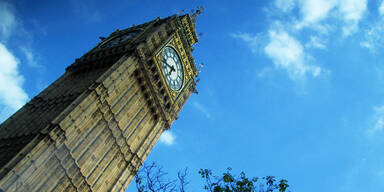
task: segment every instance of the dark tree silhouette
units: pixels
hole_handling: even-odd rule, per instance
[[[190,183],[187,179],[187,169],[178,172],[178,179],[170,180],[166,178],[167,173],[162,170],[162,168],[154,163],[149,164],[144,164],[142,168],[137,173],[135,177],[136,184],[136,188],[138,192],[185,192],[185,187]]]
[[[269,176],[258,178],[259,177],[248,178],[243,171],[239,176],[233,175],[231,172],[231,168],[228,168],[226,173],[221,176],[213,176],[211,170],[207,169],[200,169],[199,173],[205,181],[204,189],[209,192],[273,192],[277,191],[281,192],[285,192],[289,186],[287,180],[283,179],[277,182],[274,176]]]
[[[227,171],[220,176],[213,175],[212,171],[208,169],[200,169],[199,174],[205,181],[204,190],[208,192],[286,192],[289,186],[287,180],[283,179],[277,181],[274,176],[269,176],[258,178],[259,177],[248,178],[244,172],[241,172],[240,175],[233,175],[229,167]],[[190,183],[187,179],[188,172],[187,169],[178,172],[178,178],[173,180],[166,179],[167,173],[162,170],[162,168],[154,163],[149,164],[144,164],[140,171],[136,175],[136,187],[138,192],[186,192],[186,186]]]

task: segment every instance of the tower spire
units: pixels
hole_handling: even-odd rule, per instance
[[[195,88],[196,70],[190,47],[197,41],[194,25],[190,20],[191,13],[179,17],[173,16],[163,19],[159,18],[127,29],[118,29],[106,38],[100,37],[102,41],[69,66],[62,76],[24,106],[10,118],[0,125],[0,191],[48,191],[52,192],[71,191],[108,191],[117,192],[125,190],[163,132],[168,129],[177,118],[177,115]],[[194,14],[194,18],[201,13],[200,9]]]

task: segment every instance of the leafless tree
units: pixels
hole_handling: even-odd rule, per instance
[[[172,180],[166,179],[167,173],[163,171],[161,166],[159,166],[154,163],[144,164],[140,171],[136,175],[136,188],[138,192],[185,192],[185,189],[189,182],[187,179],[188,174],[187,169],[178,172],[178,179]]]

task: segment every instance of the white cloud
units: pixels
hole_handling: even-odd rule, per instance
[[[367,5],[367,0],[341,0],[340,2],[339,9],[340,11],[343,15],[346,21],[347,20],[355,20],[357,21],[361,19],[366,9]]]
[[[4,1],[0,1],[0,41],[4,43],[0,43],[0,109],[0,122],[6,118],[24,105],[28,99],[28,96],[24,90],[23,91],[22,85],[24,80],[23,76],[19,72],[19,61],[16,56],[7,49],[5,43],[9,37],[13,35],[13,31],[15,31],[15,28],[19,26],[16,19],[12,5]]]
[[[366,48],[375,53],[378,47],[379,48],[383,48],[384,46],[384,0],[380,3],[378,10],[378,11],[380,15],[376,20],[372,21],[369,25],[364,31],[364,39],[360,44],[361,46]]]
[[[360,43],[360,46],[364,47],[373,51],[375,50],[375,48],[372,44],[367,41],[364,41]]]
[[[384,15],[384,0],[382,0],[382,1],[378,9],[378,10],[380,14],[380,15]]]
[[[365,11],[366,11],[367,5],[367,0],[341,0],[339,6],[339,10],[345,24],[342,28],[343,32],[343,35],[347,36],[352,34],[356,32],[358,28],[358,24],[362,18]]]
[[[18,20],[15,16],[14,9],[12,5],[6,2],[2,1],[0,1],[0,42],[1,40],[6,47],[6,42],[9,37],[13,35],[14,35],[14,31],[19,33],[19,35],[22,34],[24,43],[27,45],[22,45],[20,48],[26,59],[29,66],[39,68],[43,67],[39,65],[38,65],[35,59],[36,59],[34,54],[32,50],[26,46],[31,44],[31,34],[26,31],[23,26],[19,19]]]
[[[164,144],[169,146],[174,144],[175,137],[171,131],[167,130],[163,132],[159,139],[160,142]]]
[[[18,59],[14,57],[12,53],[8,51],[4,45],[0,43],[0,64],[1,68],[0,73],[0,96],[1,100],[0,104],[10,108],[13,112],[17,110],[25,104],[28,98],[27,94],[25,92],[22,87],[23,80],[23,76],[21,76],[18,71],[18,63],[19,65]]]
[[[345,36],[348,36],[358,31],[358,25],[367,9],[367,0],[289,0],[285,1],[281,0],[275,0],[274,5],[280,10],[284,13],[293,9],[296,4],[300,14],[300,20],[292,16],[291,22],[295,23],[294,25],[297,30],[300,30],[304,28],[309,28],[314,30],[325,34],[328,33],[329,28],[337,27],[342,30],[342,34]],[[334,21],[338,21],[342,23],[342,25],[338,27],[339,23]],[[382,10],[384,14],[384,4]]]
[[[359,44],[363,47],[367,48],[373,52],[376,52],[376,49],[384,47],[384,18],[381,18],[375,22],[372,23],[364,32],[364,40]]]
[[[296,0],[276,0],[275,2],[275,6],[284,12],[288,12],[292,10],[295,6],[296,2]]]
[[[326,42],[319,37],[315,36],[311,36],[310,39],[311,40],[307,43],[306,43],[305,47],[310,48],[326,49],[326,45],[325,44]]]
[[[42,90],[48,86],[50,84],[48,84],[45,82],[44,82],[43,78],[45,70],[45,67],[37,62],[36,57],[32,50],[30,48],[24,47],[22,46],[20,49],[23,54],[24,54],[25,62],[28,66],[33,68],[36,70],[35,74],[36,72],[35,80],[34,80],[37,91],[38,92]]]
[[[305,76],[309,75],[313,77],[316,77],[324,73],[329,73],[329,71],[321,68],[321,67],[311,64],[310,64],[313,58],[310,54],[306,53],[301,43],[293,37],[288,34],[284,27],[281,23],[277,21],[269,32],[268,34],[269,40],[265,47],[263,47],[266,54],[269,58],[273,60],[275,68],[282,69],[286,70],[290,78],[294,80],[297,80],[305,78]],[[247,43],[252,51],[254,53],[258,52],[261,45],[260,40],[261,42],[260,35],[252,35],[248,33],[239,33],[230,35],[234,38],[241,39]],[[306,45],[306,47],[325,49],[326,47],[324,40],[317,36],[311,36],[310,41]],[[194,103],[195,108],[197,108],[202,112],[206,114],[209,119],[210,115],[205,108],[198,103]],[[270,68],[261,71],[257,76],[262,77],[268,72],[272,70]]]
[[[246,42],[250,45],[252,52],[255,53],[258,51],[259,39],[260,38],[256,35],[252,35],[248,33],[234,33],[236,34],[231,34],[232,37],[238,39],[240,39]]]
[[[206,107],[199,103],[200,102],[195,101],[193,104],[194,107],[199,111],[207,118],[209,118],[207,119],[211,118],[211,114],[209,112]]]
[[[372,108],[374,109],[374,114],[372,120],[373,123],[371,125],[367,130],[367,134],[369,135],[373,135],[384,131],[384,105],[382,106]]]
[[[268,73],[272,72],[273,69],[268,67],[263,68],[261,71],[260,70],[257,74],[257,75],[260,79],[261,78],[265,77]]]
[[[35,56],[31,50],[31,49],[25,47],[21,47],[21,50],[24,54],[28,64],[30,67],[39,68],[40,68],[41,70],[42,66],[38,64],[35,58]]]
[[[302,16],[302,20],[298,25],[297,27],[300,28],[315,24],[327,18],[329,13],[336,5],[336,1],[332,0],[301,0],[300,3],[300,11]]]
[[[301,79],[305,77],[308,74],[314,77],[318,76],[326,70],[314,65],[309,64],[309,60],[311,60],[311,56],[305,53],[303,47],[299,41],[292,37],[285,31],[281,29],[276,30],[269,30],[269,38],[270,40],[268,44],[264,49],[267,56],[271,58],[276,68],[285,69],[288,73],[290,78],[294,80]]]
[[[16,24],[16,20],[12,10],[12,6],[6,2],[2,1],[0,1],[0,36],[1,40],[5,41],[11,34],[12,30],[15,28]]]

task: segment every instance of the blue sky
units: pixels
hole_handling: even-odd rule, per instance
[[[192,95],[169,131],[162,136],[147,160],[155,161],[174,176],[179,169],[188,167],[190,172],[190,191],[202,191],[201,180],[197,174],[198,168],[211,168],[217,173],[224,172],[226,167],[232,167],[235,172],[244,171],[251,176],[275,175],[288,179],[292,191],[302,192],[333,191],[361,191],[380,192],[384,190],[384,63],[382,50],[384,46],[384,4],[382,0],[310,0],[228,1],[109,1],[30,1],[0,1],[0,122],[5,119],[61,75],[67,66],[99,42],[98,36],[107,36],[110,32],[154,19],[158,16],[164,17],[204,5],[205,11],[197,20],[197,31],[203,34],[195,48],[194,55],[197,63],[204,63],[198,86],[199,95]]]

